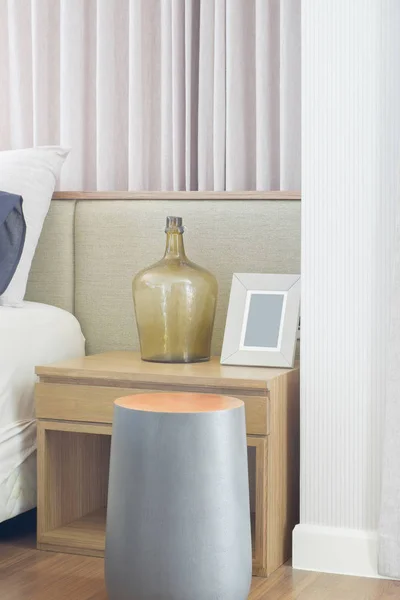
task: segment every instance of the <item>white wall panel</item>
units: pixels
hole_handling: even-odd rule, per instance
[[[305,561],[305,547],[324,539],[322,546],[313,548],[320,557],[325,543],[345,529],[344,541],[351,531],[372,532],[376,530],[379,508],[382,429],[385,392],[386,345],[389,322],[389,304],[393,226],[397,196],[400,131],[400,3],[394,0],[302,0],[302,362],[301,523],[294,535],[294,564],[304,568],[321,568],[321,561],[316,565]],[[371,575],[371,565],[365,568],[349,565],[349,572]],[[322,570],[336,570],[328,553]],[[322,536],[315,535],[315,526],[325,527]]]

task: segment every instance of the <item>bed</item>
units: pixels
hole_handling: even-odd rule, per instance
[[[85,341],[78,321],[71,313],[56,307],[34,302],[23,302],[20,308],[0,307],[0,522],[7,520],[36,506],[36,433],[34,403],[34,389],[36,378],[34,371],[35,366],[84,355]]]

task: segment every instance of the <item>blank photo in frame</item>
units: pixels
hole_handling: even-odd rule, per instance
[[[221,356],[221,363],[228,365],[264,366],[271,367],[292,367],[294,363],[300,308],[300,275],[273,274],[235,273],[233,277],[222,351]]]

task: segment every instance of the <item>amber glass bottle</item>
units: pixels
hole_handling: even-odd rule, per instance
[[[184,363],[206,361],[210,358],[211,343],[218,289],[215,277],[209,272],[190,261],[185,254],[183,238],[184,229],[181,217],[168,217],[165,231],[167,236],[165,253],[162,260],[137,274],[133,281],[133,297],[140,343],[142,359],[147,361],[177,363]]]

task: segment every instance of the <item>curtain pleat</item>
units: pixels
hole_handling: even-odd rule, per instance
[[[172,37],[171,0],[165,0],[161,5],[161,106],[161,190],[166,190],[173,189],[172,165],[173,139],[172,114],[172,71],[173,67],[172,56]]]
[[[84,0],[0,0],[0,149],[28,147],[34,145],[61,144],[73,148],[63,170],[60,188],[66,190],[92,189],[96,190],[183,190],[300,189],[300,0]]]
[[[245,3],[241,0],[230,0],[226,23],[226,137],[226,190],[251,189],[255,187],[255,133],[256,129],[255,98],[256,81],[255,72],[254,34],[255,26],[255,0],[249,0]]]
[[[280,85],[279,54],[276,50],[279,46],[279,30],[276,26],[279,21],[279,0],[271,0],[267,2],[263,0],[256,0],[255,31],[255,64],[256,74],[255,89],[256,143],[255,147],[256,153],[256,190],[280,189],[279,172],[280,163],[279,140],[279,107]]]
[[[171,75],[172,87],[172,172],[173,176],[172,189],[185,189],[185,116],[186,112],[185,99],[185,47],[184,43],[185,37],[179,33],[184,31],[185,23],[185,7],[184,3],[172,1],[171,28],[172,62],[172,71]]]
[[[32,55],[32,30],[31,5],[23,0],[8,0],[8,20],[2,24],[7,26],[8,40],[8,49],[7,56],[3,56],[1,60],[8,60],[9,88],[9,112],[8,116],[10,124],[10,144],[12,148],[28,147],[33,145],[33,108],[32,59],[28,60]]]
[[[108,189],[121,190],[126,189],[128,178],[128,145],[129,115],[127,109],[127,100],[129,93],[129,73],[128,69],[129,43],[129,0],[120,0],[113,2],[106,0],[97,0],[96,56],[96,125],[97,145],[96,159],[97,189]]]
[[[200,31],[200,2],[187,2],[185,6],[185,113],[185,125],[186,129],[185,136],[185,188],[188,190],[198,190],[198,118],[199,112],[198,108],[199,88],[199,53]]]
[[[79,189],[86,187],[89,173],[88,161],[91,157],[85,155],[85,147],[89,142],[85,137],[85,118],[86,120],[88,90],[92,84],[85,70],[87,65],[89,48],[87,44],[88,33],[85,29],[85,3],[80,0],[60,0],[60,138],[60,144],[73,148],[71,154],[63,169],[61,184],[62,189]],[[90,140],[90,145],[94,142]]]
[[[144,86],[142,63],[142,8],[141,3],[136,0],[130,0],[129,7],[129,62],[128,83],[129,89],[127,103],[129,113],[128,122],[128,129],[129,133],[128,144],[128,180],[127,185],[128,189],[147,189],[149,183],[147,180],[145,170],[146,160],[144,142],[145,110],[149,110],[149,105],[143,102],[143,84]],[[159,171],[156,166],[156,157],[154,157],[155,170]]]
[[[10,116],[11,118],[10,107],[10,87],[9,66],[8,29],[1,25],[8,22],[8,7],[6,2],[0,2],[0,25],[1,30],[0,41],[0,150],[11,148]]]
[[[216,0],[214,22],[214,53],[213,88],[214,88],[213,99],[213,188],[216,192],[225,190],[225,167],[226,145],[226,0]]]
[[[280,0],[280,112],[280,189],[292,189],[300,181],[301,159],[301,106],[300,101],[301,79],[301,44],[300,37],[292,34],[301,18],[300,11],[301,5],[299,0]]]
[[[209,2],[202,2],[200,6],[200,28],[199,51],[199,74],[198,78],[199,82],[198,99],[198,189],[201,190],[213,189],[214,185],[213,150],[214,128],[214,73],[215,41],[214,37],[215,23],[215,0],[209,0]],[[203,31],[207,31],[209,35],[203,35]]]
[[[60,96],[58,92],[60,88],[60,39],[59,35],[60,21],[60,12],[58,2],[53,8],[48,0],[34,0],[31,5],[32,15],[32,46],[33,106],[33,145],[51,145],[54,139],[60,139]]]

